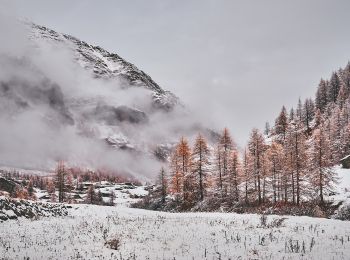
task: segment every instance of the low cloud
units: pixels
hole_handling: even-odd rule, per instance
[[[163,163],[154,157],[153,150],[159,143],[169,147],[183,135],[193,136],[201,126],[195,123],[190,113],[180,105],[171,112],[154,109],[151,91],[140,87],[130,87],[124,80],[95,78],[90,71],[83,68],[73,59],[78,54],[65,43],[42,40],[32,40],[33,36],[28,25],[9,16],[0,15],[0,35],[6,35],[0,47],[0,64],[2,68],[0,72],[0,165],[21,168],[53,170],[58,160],[64,160],[71,166],[99,169],[105,168],[119,173],[126,173],[142,180],[154,177]],[[147,122],[135,123],[126,121],[111,125],[90,114],[96,113],[96,107],[104,107],[111,108],[125,106],[140,114],[144,112],[147,117]],[[108,145],[104,138],[124,139],[128,149],[119,149]]]

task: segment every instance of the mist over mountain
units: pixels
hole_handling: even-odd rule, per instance
[[[193,135],[199,129],[205,129],[203,125],[190,118],[190,114],[174,94],[161,88],[150,76],[116,54],[108,52],[100,47],[90,45],[72,36],[59,33],[45,27],[26,21],[20,22],[2,16],[0,31],[5,37],[0,48],[0,64],[2,68],[0,72],[0,144],[1,150],[0,165],[4,166],[37,169],[54,169],[57,160],[63,160],[72,166],[99,168],[106,168],[122,173],[130,174],[141,179],[152,176],[157,171],[172,145],[182,134]]]

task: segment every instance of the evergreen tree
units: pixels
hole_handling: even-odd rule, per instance
[[[342,83],[344,86],[344,92],[346,97],[348,97],[350,93],[350,62],[348,62],[348,63],[344,69],[342,70],[341,71],[340,76],[341,74],[341,79]]]
[[[333,72],[333,73],[330,80],[329,84],[328,93],[327,92],[328,97],[327,99],[331,102],[336,103],[339,92],[341,86],[341,82],[337,72]]]
[[[277,135],[278,141],[282,143],[283,142],[285,141],[288,124],[288,120],[286,108],[283,106],[281,111],[278,117],[275,122],[275,134]]]
[[[300,98],[299,96],[298,103],[296,113],[297,117],[297,121],[298,119],[301,123],[303,120],[303,108],[302,103]]]
[[[309,98],[305,100],[302,113],[302,121],[304,124],[306,128],[308,133],[312,132],[311,131],[311,123],[314,118],[315,114],[315,109],[313,100],[310,98]]]
[[[321,79],[316,93],[316,97],[315,102],[316,108],[320,110],[320,112],[324,112],[328,102],[328,82],[322,79]]]
[[[265,126],[264,134],[267,136],[270,134],[271,128],[269,122],[267,122],[266,121]]]
[[[295,119],[295,112],[293,106],[290,110],[289,116],[289,120],[292,121]]]
[[[162,167],[159,173],[158,179],[157,183],[160,189],[160,194],[162,203],[165,203],[168,189],[168,183],[166,173],[164,167]]]

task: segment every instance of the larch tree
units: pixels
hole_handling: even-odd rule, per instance
[[[290,185],[286,185],[285,188],[287,188],[287,193],[289,188],[291,188],[292,201],[294,205],[296,202],[296,174],[295,165],[296,167],[295,158],[295,139],[296,123],[297,122],[293,121],[289,124],[287,132],[286,141],[284,145],[285,153],[285,159],[286,157],[284,171],[289,174],[289,176],[285,176],[285,180],[289,182]],[[288,195],[286,192],[285,196],[287,199]],[[298,121],[299,123],[299,118]]]
[[[344,156],[348,155],[349,153],[350,155],[350,123],[349,123],[345,125],[342,135],[343,144]]]
[[[177,147],[176,147],[173,152],[170,159],[170,169],[171,175],[170,188],[170,192],[175,195],[176,199],[179,200],[182,194],[184,177],[182,174],[181,169],[180,160]]]
[[[238,153],[236,150],[233,150],[229,158],[229,184],[230,190],[229,188],[230,193],[230,197],[235,201],[238,202],[239,200],[239,177],[240,165]]]
[[[283,157],[284,159],[283,149],[282,145],[276,142],[272,142],[269,148],[268,152],[268,156],[271,163],[270,165],[271,169],[271,180],[273,195],[273,199],[274,203],[275,203],[280,200],[281,196],[281,177],[283,166]]]
[[[329,131],[330,142],[329,142],[332,158],[333,163],[335,164],[339,163],[339,161],[344,155],[344,149],[342,137],[343,127],[341,117],[341,112],[338,106],[336,106],[332,112],[332,114],[329,120]]]
[[[293,156],[292,167],[295,173],[295,177],[292,181],[293,185],[295,181],[295,194],[293,191],[293,203],[300,204],[301,193],[302,183],[302,175],[307,165],[305,163],[306,159],[306,147],[305,143],[306,139],[303,129],[302,122],[298,122],[293,123],[291,127],[292,134],[291,147],[291,152]],[[294,189],[294,184],[293,187]]]
[[[249,161],[249,156],[247,150],[247,148],[245,148],[243,158],[243,164],[242,166],[243,170],[243,174],[242,178],[244,182],[244,184],[245,190],[244,188],[245,203],[248,204],[249,202],[248,192],[250,176]]]
[[[342,109],[345,104],[348,97],[347,89],[346,88],[344,84],[342,85],[341,85],[338,95],[337,99],[337,103],[340,109]]]
[[[324,204],[324,196],[327,191],[332,191],[333,185],[337,182],[336,173],[332,169],[333,164],[332,163],[329,148],[329,139],[324,130],[322,124],[319,128],[314,131],[311,142],[311,148],[310,153],[309,160],[310,181],[314,188],[318,196],[320,204]]]
[[[177,169],[178,167],[178,172],[176,178],[176,185],[178,185],[177,181],[180,180],[181,182],[180,184],[182,188],[182,195],[184,202],[192,202],[194,198],[193,189],[193,183],[194,179],[191,172],[191,151],[187,140],[183,137],[182,137],[179,143],[176,148],[175,157],[176,157],[175,162],[178,164]]]
[[[262,157],[266,147],[265,146],[265,141],[263,136],[259,131],[258,129],[254,128],[251,133],[248,145],[250,155],[254,162],[253,170],[255,186],[255,190],[257,191],[258,196],[258,200],[259,206],[262,202],[262,192],[261,187],[262,165]]]
[[[322,115],[320,109],[316,109],[315,115],[314,118],[314,127],[317,128],[321,123],[322,119]]]
[[[207,143],[203,136],[199,133],[198,135],[195,142],[192,153],[192,169],[193,173],[197,175],[197,181],[198,185],[199,197],[200,201],[204,199],[206,184],[207,186],[207,176],[209,172],[210,162],[210,151],[208,147]]]
[[[231,153],[235,146],[228,129],[224,128],[223,132],[220,139],[220,143],[219,147],[220,147],[221,164],[221,168],[222,168],[221,172],[222,184],[222,188],[223,196],[226,196],[229,184],[228,182],[229,174],[229,158]]]
[[[222,194],[223,186],[222,169],[222,157],[220,144],[218,144],[214,151],[215,155],[215,169],[217,173],[217,177],[214,179],[217,181],[215,181],[218,191],[219,189]]]
[[[260,179],[261,177],[262,202],[265,203],[267,199],[269,191],[269,185],[271,177],[270,174],[271,162],[268,157],[268,155],[265,150],[265,152],[261,155],[261,175]]]
[[[47,182],[46,186],[47,191],[49,194],[51,202],[56,202],[55,186],[55,184],[52,179],[48,179]]]
[[[59,161],[56,170],[56,185],[58,192],[58,200],[61,204],[64,201],[65,197],[66,176],[65,166],[63,162],[64,161]]]

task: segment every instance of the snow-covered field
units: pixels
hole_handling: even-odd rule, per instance
[[[226,213],[166,213],[127,208],[123,206],[113,207],[106,207],[90,205],[79,205],[72,208],[68,217],[44,218],[34,221],[26,219],[0,223],[0,255],[2,259],[49,259],[350,259],[350,223],[345,221],[321,219],[305,217],[287,217],[282,223],[281,227],[271,227],[270,225],[274,219],[281,219],[281,216],[267,216],[267,226],[261,226],[259,215],[242,215]],[[119,251],[110,249],[104,243],[111,239],[120,239]]]

